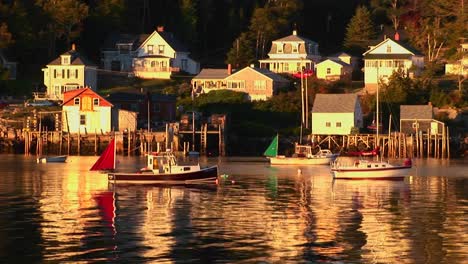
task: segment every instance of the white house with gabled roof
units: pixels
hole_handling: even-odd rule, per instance
[[[385,83],[392,74],[400,69],[411,77],[419,75],[424,66],[424,56],[418,52],[401,43],[397,40],[387,38],[375,46],[371,46],[363,55],[364,63],[364,76],[365,88],[370,92],[374,92],[380,79]]]
[[[184,72],[190,74],[198,74],[200,69],[199,63],[190,58],[190,53],[184,44],[178,41],[171,32],[166,32],[161,25],[152,34],[132,35],[126,34],[110,35],[109,38],[102,51],[103,68],[109,70],[126,71],[137,77],[148,79],[170,79],[173,73]]]
[[[299,72],[303,70],[309,71],[314,69],[315,63],[319,62],[321,57],[318,50],[319,46],[318,43],[298,35],[295,29],[292,34],[288,36],[272,41],[270,52],[268,54],[269,58],[265,59],[259,60],[260,68],[265,68],[276,73],[287,73],[291,74]]]
[[[363,117],[361,105],[357,95],[355,94],[316,94],[312,110],[312,134],[317,135],[350,135],[353,128],[362,128],[363,124]]]

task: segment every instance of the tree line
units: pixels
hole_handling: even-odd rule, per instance
[[[195,58],[201,61],[203,65],[218,65],[228,63],[241,67],[248,65],[260,59],[267,57],[272,40],[291,34],[292,30],[297,29],[300,35],[319,42],[321,52],[325,54],[343,50],[359,56],[372,42],[380,37],[384,28],[397,32],[404,32],[410,44],[425,54],[427,61],[436,63],[447,60],[456,60],[460,55],[457,49],[466,36],[467,28],[465,0],[319,0],[315,1],[295,0],[162,0],[155,1],[139,0],[4,0],[0,2],[0,49],[9,51],[21,64],[36,65],[44,65],[59,54],[69,49],[73,42],[94,61],[99,62],[99,51],[107,35],[112,31],[135,34],[150,33],[159,25],[163,25],[189,47]]]

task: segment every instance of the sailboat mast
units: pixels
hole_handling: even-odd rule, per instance
[[[377,79],[376,104],[376,116],[377,114],[376,121],[376,146],[379,146],[379,126],[380,122],[379,113],[379,68],[377,64]],[[379,63],[378,61],[377,63]]]

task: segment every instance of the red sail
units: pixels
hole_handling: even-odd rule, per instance
[[[107,147],[96,162],[91,168],[90,170],[93,171],[114,170],[115,168],[115,139],[112,139]]]

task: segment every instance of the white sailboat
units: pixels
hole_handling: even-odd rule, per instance
[[[372,161],[361,159],[351,163],[344,163],[339,160],[335,160],[331,165],[331,170],[335,179],[394,179],[392,180],[403,179],[407,176],[412,167],[411,159],[406,159],[403,164],[392,164],[386,161],[382,161],[380,156],[380,161]],[[379,124],[379,85],[377,85],[376,100],[377,124]],[[376,137],[377,147],[379,147],[379,125],[376,128]]]

